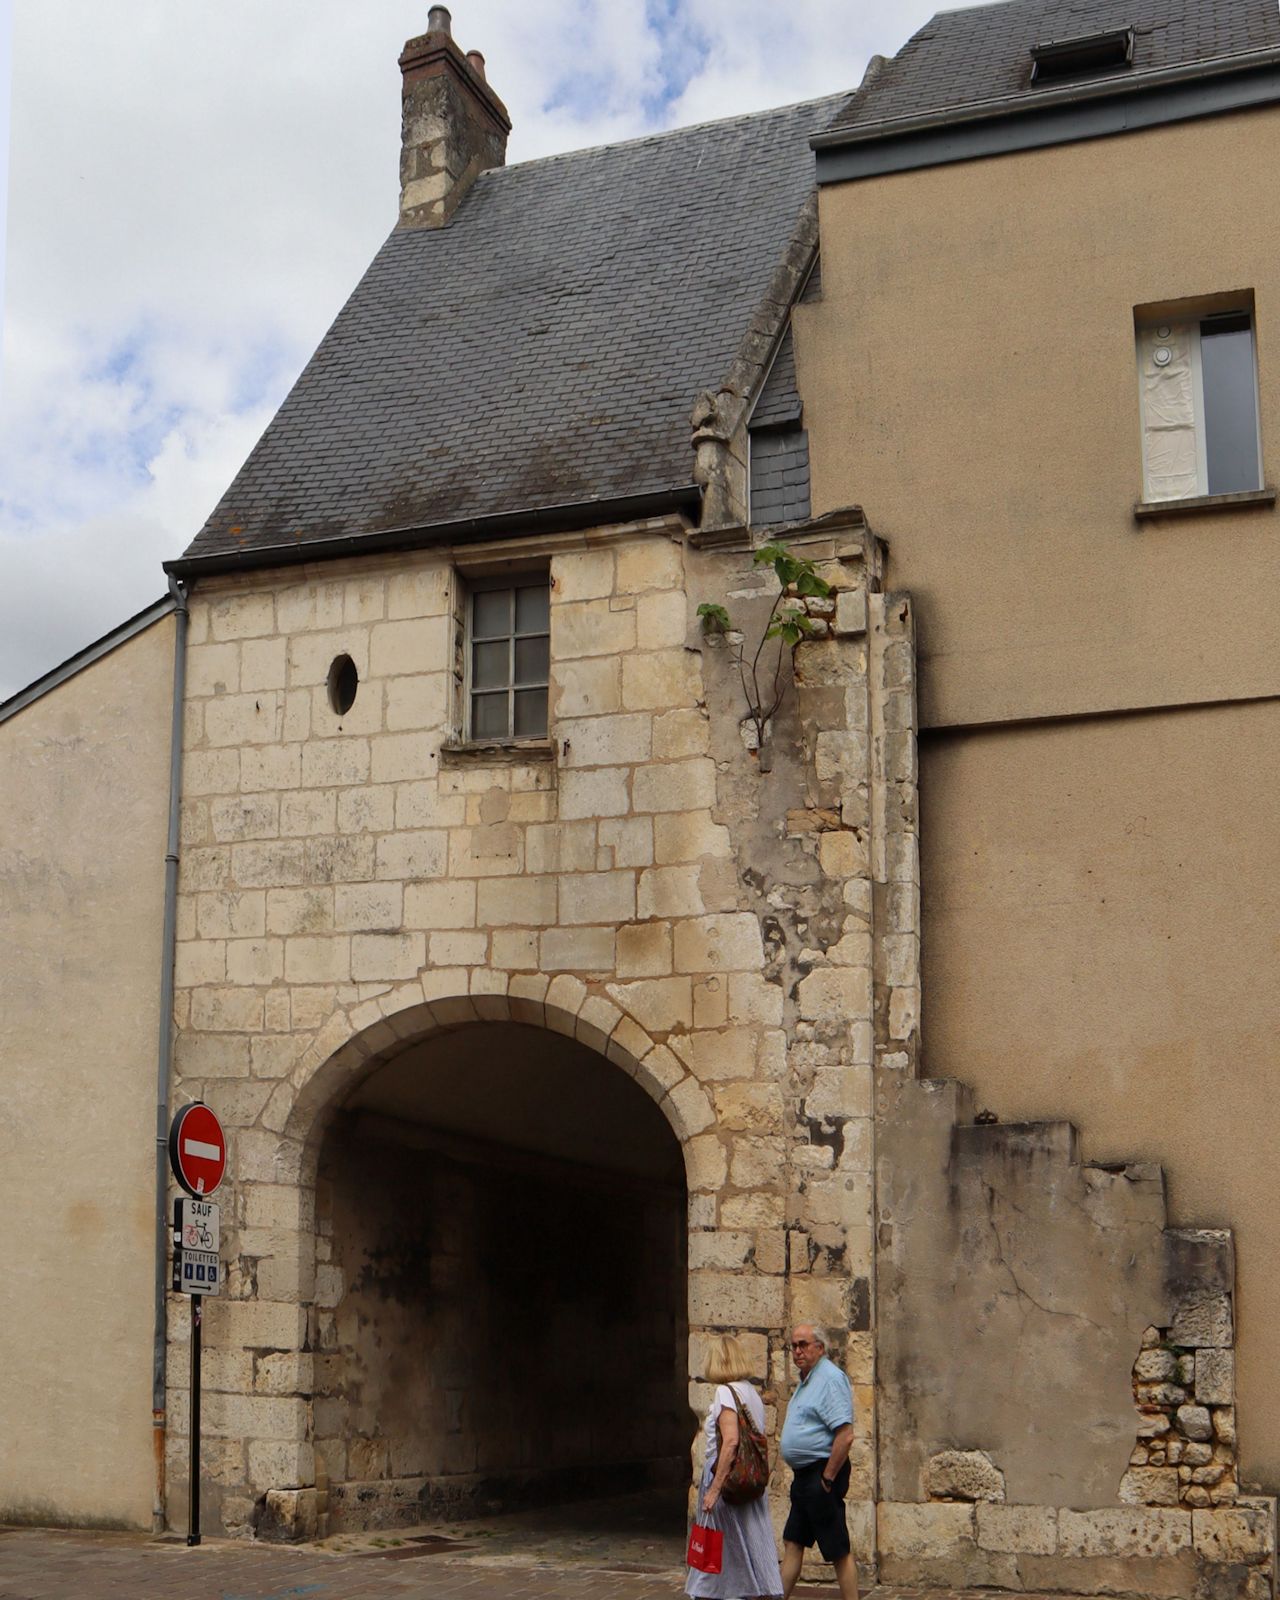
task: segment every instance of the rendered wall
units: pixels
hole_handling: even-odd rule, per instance
[[[0,902],[6,956],[0,966],[0,1053],[6,1082],[0,1105],[0,1245],[5,1313],[0,1318],[0,1519],[150,1527],[155,1479],[151,1421],[155,1084],[174,624],[166,617],[0,725]]]
[[[1265,1381],[1280,1354],[1271,1289],[1280,1267],[1266,1156],[1274,1137],[1275,1007],[1266,981],[1273,943],[1266,888],[1276,833],[1274,708],[1263,706],[984,733],[991,722],[1275,695],[1280,558],[1274,509],[1134,519],[1143,484],[1134,307],[1246,289],[1255,292],[1264,481],[1274,481],[1280,428],[1280,371],[1275,358],[1280,202],[1265,177],[1280,154],[1280,113],[1260,111],[846,184],[821,191],[823,300],[796,310],[798,371],[810,432],[815,510],[857,501],[889,546],[888,573],[917,603],[921,728],[975,729],[921,742],[926,1071],[975,1084],[979,1102],[1006,1118],[1067,1116],[1080,1123],[1087,1158],[1159,1160],[1168,1174],[1172,1219],[1238,1229],[1242,1480],[1280,1484],[1280,1411]]]
[[[1077,1123],[1089,1159],[1163,1161],[1174,1223],[1230,1226],[1236,1235],[1240,1450],[1244,1481],[1280,1483],[1280,1409],[1272,1380],[1280,1355],[1280,1250],[1271,1177],[1280,1124],[1276,1101],[1280,1000],[1268,976],[1275,964],[1278,932],[1274,887],[1280,868],[1280,705],[1271,702],[931,738],[925,742],[922,785],[924,966],[930,1071],[971,1084],[977,1104],[1012,1122],[1051,1112]]]
[[[921,727],[1271,693],[1280,688],[1274,642],[1280,575],[1275,509],[1135,521],[1130,508],[1144,496],[1133,310],[1144,303],[1254,289],[1265,482],[1280,473],[1280,250],[1280,197],[1269,177],[1280,160],[1280,110],[1270,109],[821,189],[822,300],[795,310],[798,375],[809,430],[814,513],[856,502],[890,548],[889,578],[913,594],[919,623]],[[1207,630],[1202,622],[1224,602],[1230,626]]]

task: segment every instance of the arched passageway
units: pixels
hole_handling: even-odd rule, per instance
[[[317,1461],[329,1478],[331,1531],[563,1502],[686,1482],[693,1423],[687,1400],[686,1199],[682,1148],[662,1111],[633,1079],[582,1042],[550,1030],[509,1022],[482,1022],[425,1037],[361,1076],[326,1124],[317,1173],[314,1427]]]

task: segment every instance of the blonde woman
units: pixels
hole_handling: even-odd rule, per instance
[[[765,1415],[763,1401],[748,1379],[749,1363],[741,1343],[733,1336],[720,1336],[710,1343],[705,1375],[717,1385],[705,1421],[706,1451],[698,1498],[697,1520],[723,1533],[722,1571],[712,1575],[689,1568],[685,1594],[707,1600],[753,1600],[782,1595],[782,1583],[766,1495],[735,1506],[722,1501],[722,1491],[739,1445],[739,1420],[734,1398],[755,1427],[764,1430]]]

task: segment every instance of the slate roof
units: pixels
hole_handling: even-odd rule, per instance
[[[1136,31],[1132,66],[1101,77],[1081,76],[1079,83],[1113,84],[1117,93],[1130,89],[1137,75],[1280,47],[1280,11],[1275,0],[1005,0],[998,4],[938,13],[841,108],[830,129],[871,134],[878,123],[941,118],[971,112],[983,102],[1013,96],[1030,108],[1045,97],[1045,87],[1031,85],[1031,47],[1036,44],[1132,26]],[[1054,79],[1055,90],[1072,80]]]
[[[659,494],[692,484],[689,412],[699,389],[717,387],[736,354],[815,183],[809,137],[828,123],[841,98],[830,98],[496,170],[480,176],[446,228],[393,231],[186,556],[213,557],[602,499]]]

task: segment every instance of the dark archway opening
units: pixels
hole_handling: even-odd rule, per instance
[[[681,1147],[659,1109],[625,1073],[582,1044],[554,1032],[510,1023],[484,1023],[432,1036],[386,1061],[349,1096],[327,1130],[318,1173],[315,1422],[317,1465],[329,1478],[330,1532],[409,1525],[591,1500],[641,1490],[670,1491],[672,1507],[681,1507],[694,1424],[687,1400],[686,1197]]]

